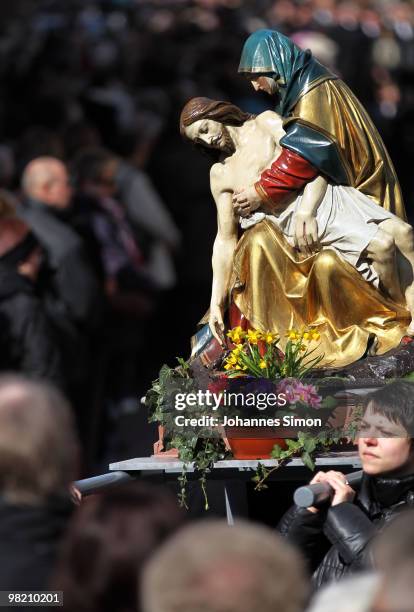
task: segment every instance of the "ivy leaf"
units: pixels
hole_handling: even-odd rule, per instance
[[[275,444],[273,447],[271,454],[271,457],[275,459],[279,459],[282,451],[282,449],[279,444]]]
[[[320,405],[320,408],[325,409],[331,409],[331,410],[336,407],[338,402],[335,398],[331,396],[326,396],[322,401]]]
[[[311,437],[307,437],[304,441],[303,445],[304,449],[307,453],[311,453],[314,452],[317,446],[317,441],[316,439]]]
[[[305,451],[301,454],[301,458],[305,466],[309,468],[313,472],[315,468],[315,463],[312,457],[309,452]]]
[[[301,441],[297,441],[290,439],[286,439],[286,444],[289,450],[290,451],[294,451],[299,449],[302,445]]]
[[[164,386],[167,382],[170,376],[170,374],[171,370],[165,363],[161,368],[159,375],[159,385]]]

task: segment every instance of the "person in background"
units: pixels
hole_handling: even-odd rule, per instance
[[[96,148],[80,152],[73,163],[73,171],[77,188],[74,211],[72,222],[89,246],[91,259],[95,262],[95,267],[102,279],[107,297],[115,310],[124,310],[141,317],[148,312],[149,296],[154,286],[146,269],[145,248],[140,244],[122,206],[117,199],[117,175],[120,163],[117,157],[108,150]]]
[[[180,233],[163,201],[158,194],[148,176],[141,170],[121,160],[118,166],[115,178],[118,186],[120,201],[123,204],[128,217],[140,233],[147,237],[148,244],[147,269],[157,289],[166,290],[173,288],[176,282],[176,275],[174,267],[173,255],[179,249],[181,238]]]
[[[125,486],[85,499],[76,513],[65,538],[56,572],[53,581],[53,589],[64,590],[65,608],[68,612],[132,612],[140,609],[137,605],[137,577],[144,563],[161,543],[180,526],[184,519],[184,515],[180,510],[173,494],[161,488],[141,483]]]
[[[239,521],[231,528],[223,521],[202,521],[185,528],[172,537],[153,555],[144,571],[142,582],[142,612],[224,612],[278,612],[302,612],[308,586],[301,557],[294,549],[268,528]]]
[[[413,581],[414,569],[414,510],[408,510],[394,517],[381,534],[374,540],[371,549],[374,571],[364,572],[331,584],[317,592],[307,612],[369,612],[411,612],[413,608],[414,594],[414,585]]]
[[[410,510],[395,518],[374,543],[372,554],[380,577],[379,585],[373,606],[370,612],[412,612],[414,599],[414,532],[413,528],[414,522],[414,511]],[[412,506],[414,506],[414,495],[412,495]]]
[[[39,281],[41,295],[62,349],[64,368],[67,378],[67,391],[77,413],[80,430],[83,438],[87,427],[87,415],[95,379],[91,354],[95,340],[102,324],[102,293],[92,266],[88,260],[82,239],[69,224],[69,220],[72,191],[66,166],[58,159],[51,157],[38,157],[27,164],[22,176],[22,184],[24,199],[17,212],[29,226],[44,250],[46,259]]]
[[[357,493],[350,487],[344,474],[334,471],[317,473],[310,483],[326,482],[333,488],[333,494],[327,507],[291,508],[280,521],[279,530],[290,542],[298,546],[305,553],[313,573],[313,581],[315,587],[371,567],[370,545],[377,534],[397,513],[414,506],[414,451],[412,441],[414,434],[414,384],[406,381],[400,380],[388,384],[384,387],[366,396],[364,412],[359,430],[358,450],[364,472],[360,488]]]
[[[57,389],[43,382],[32,381],[25,377],[16,375],[1,375],[0,380],[0,590],[43,590],[48,588],[49,579],[54,567],[58,549],[73,509],[69,491],[71,483],[77,475],[79,459],[79,449],[69,404]]]
[[[96,279],[86,258],[81,239],[67,222],[72,195],[72,191],[66,166],[56,158],[48,157],[42,157],[32,160],[26,167],[22,176],[22,187],[25,198],[19,213],[29,225],[46,251],[52,277],[51,281],[57,302],[56,309],[60,309],[63,314],[81,328],[86,329],[96,321],[97,313],[98,289]]]
[[[42,249],[27,224],[13,214],[6,211],[0,218],[0,371],[20,371],[32,377],[46,379],[64,387],[66,382],[63,377],[61,355],[55,335],[42,302],[36,293],[37,281],[42,259]]]
[[[140,240],[117,197],[117,185],[116,178],[120,160],[112,153],[104,149],[91,149],[80,152],[72,166],[77,188],[75,197],[72,224],[83,237],[89,249],[90,259],[94,261],[95,269],[102,283],[108,304],[103,352],[107,353],[106,369],[111,372],[107,394],[111,399],[111,411],[116,419],[120,414],[136,411],[136,398],[140,392],[141,379],[146,377],[144,371],[147,361],[145,356],[149,317],[153,315],[156,302],[157,290],[146,266],[146,245]]]

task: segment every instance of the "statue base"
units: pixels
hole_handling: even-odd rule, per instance
[[[374,386],[385,384],[387,379],[396,378],[401,378],[414,371],[414,338],[406,335],[401,341],[399,346],[381,355],[371,356],[367,356],[350,365],[343,368],[331,368],[323,370],[323,376],[338,376],[346,378],[351,382],[356,382],[361,383],[361,386]]]

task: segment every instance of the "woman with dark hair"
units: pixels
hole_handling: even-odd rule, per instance
[[[140,571],[144,563],[155,549],[183,523],[183,516],[173,495],[164,490],[139,483],[119,488],[112,492],[86,499],[78,510],[68,531],[57,572],[52,587],[64,591],[65,611],[70,612],[137,612],[137,607]]]
[[[343,473],[334,471],[316,473],[311,483],[327,482],[333,490],[327,505],[321,507],[300,508],[294,505],[285,515],[279,525],[279,531],[292,543],[302,549],[313,572],[313,580],[315,587],[372,566],[370,547],[373,539],[385,526],[402,511],[412,508],[414,504],[414,383],[398,380],[366,396],[358,437],[358,451],[363,470],[363,477],[357,493],[352,489]]]

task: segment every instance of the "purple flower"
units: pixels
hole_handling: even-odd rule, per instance
[[[278,386],[277,393],[284,393],[289,404],[295,405],[296,403],[300,402],[315,408],[319,408],[321,404],[322,398],[318,393],[317,388],[313,385],[309,384],[305,384],[298,380],[291,378],[286,378]]]

